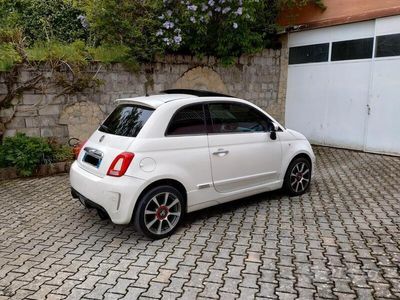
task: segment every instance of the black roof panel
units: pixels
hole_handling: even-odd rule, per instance
[[[215,92],[203,90],[183,89],[169,89],[161,92],[161,93],[170,94],[188,94],[200,97],[210,97],[214,96],[223,97],[233,97],[233,96]]]

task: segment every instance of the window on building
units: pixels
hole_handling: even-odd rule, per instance
[[[289,64],[300,64],[309,63],[324,62],[328,61],[329,55],[329,43],[325,43],[321,44],[317,44],[304,46],[292,47],[289,50]]]
[[[189,106],[185,107],[178,111],[173,117],[168,127],[166,135],[187,135],[202,134],[206,134],[205,117],[202,103]]]
[[[392,34],[390,35],[378,36],[376,42],[376,52],[375,57],[383,57],[396,56],[400,56],[400,34]]]
[[[365,59],[372,58],[373,48],[373,38],[365,38],[363,39],[349,40],[345,41],[333,42],[332,45],[332,50],[331,61],[351,60],[360,59]]]

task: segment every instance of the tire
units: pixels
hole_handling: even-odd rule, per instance
[[[155,239],[160,239],[172,235],[182,221],[185,209],[184,199],[181,193],[175,188],[171,186],[163,185],[154,188],[150,190],[140,199],[137,207],[134,213],[134,225],[137,231],[148,237]]]
[[[311,163],[306,158],[302,157],[296,158],[290,163],[285,175],[283,187],[286,192],[291,196],[298,196],[303,194],[309,189],[311,181]]]

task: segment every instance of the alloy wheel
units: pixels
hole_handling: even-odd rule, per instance
[[[295,193],[300,193],[306,190],[307,189],[310,182],[310,176],[311,174],[309,166],[304,162],[298,162],[292,169],[291,173],[290,174],[290,185],[292,189]]]
[[[144,222],[147,229],[152,233],[156,235],[162,235],[167,233],[173,230],[179,222],[182,211],[181,203],[176,195],[170,192],[163,192],[156,195],[150,199],[145,208],[144,215]]]

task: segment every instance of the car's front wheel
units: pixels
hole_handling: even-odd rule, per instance
[[[171,186],[158,186],[148,191],[139,201],[134,217],[134,222],[136,230],[153,239],[160,239],[169,236],[175,231],[183,217],[184,211],[184,200],[182,194],[175,188]]]
[[[290,196],[297,196],[302,194],[306,192],[310,185],[311,179],[311,166],[310,161],[303,157],[298,157],[293,160],[290,164],[285,175],[284,184],[284,188]]]

